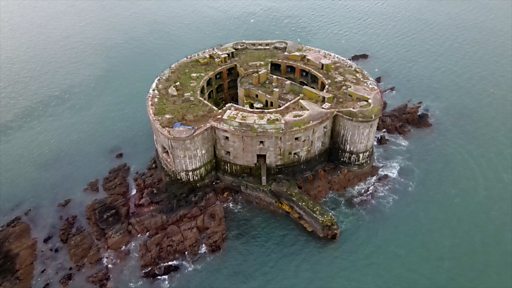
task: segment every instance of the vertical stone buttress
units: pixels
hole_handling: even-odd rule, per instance
[[[174,179],[190,182],[196,182],[202,180],[213,171],[215,167],[214,152],[214,138],[212,128],[208,128],[188,137],[167,137],[160,133],[155,133],[155,142],[157,149],[158,156],[162,164],[173,180]]]
[[[376,130],[378,122],[378,118],[368,121],[354,120],[337,113],[334,118],[331,142],[331,156],[333,160],[347,166],[363,167],[372,163],[373,155],[373,147]]]

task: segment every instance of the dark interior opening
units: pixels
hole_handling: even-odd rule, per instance
[[[286,72],[287,76],[294,76],[295,74],[296,68],[293,66],[287,65],[286,68]]]
[[[271,73],[277,75],[281,75],[281,64],[277,63],[271,63]]]

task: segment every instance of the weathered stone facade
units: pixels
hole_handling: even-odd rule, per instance
[[[374,140],[377,123],[382,111],[382,98],[375,81],[349,60],[322,50],[285,41],[246,41],[237,42],[206,50],[188,57],[173,65],[155,80],[148,97],[148,110],[158,155],[164,167],[171,177],[185,181],[199,181],[216,170],[236,175],[249,174],[265,176],[268,167],[269,171],[298,164],[328,154],[335,161],[347,166],[365,167],[372,162]]]

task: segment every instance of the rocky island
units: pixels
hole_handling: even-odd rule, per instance
[[[298,189],[297,184],[274,176],[295,174],[327,162],[335,163],[352,170],[364,170],[371,167],[375,134],[383,106],[381,92],[375,80],[351,61],[335,54],[319,49],[287,41],[242,41],[228,44],[194,54],[174,64],[154,81],[148,96],[148,111],[153,131],[158,158],[170,180],[177,180],[201,185],[217,176],[234,186],[262,205],[283,210],[307,228],[320,236],[335,239],[339,234],[339,228],[332,216]]]
[[[386,144],[385,132],[376,138],[376,130],[406,135],[412,127],[430,127],[429,115],[421,110],[421,103],[410,105],[406,103],[387,112],[382,95],[395,87],[382,90],[379,86],[382,78],[373,79],[353,62],[369,58],[368,54],[355,55],[349,60],[329,52],[288,41],[241,41],[215,47],[182,59],[160,74],[151,87],[147,99],[147,109],[154,136],[156,154],[145,170],[132,173],[128,164],[122,163],[111,169],[103,179],[93,179],[84,189],[84,193],[95,196],[82,213],[69,207],[72,199],[66,199],[57,205],[59,211],[58,228],[34,239],[27,221],[30,210],[0,228],[0,287],[30,287],[35,274],[41,287],[61,287],[91,285],[98,287],[114,287],[110,269],[128,257],[135,245],[142,278],[153,278],[164,276],[181,269],[185,261],[193,262],[204,253],[213,253],[221,249],[226,238],[225,206],[240,201],[253,203],[268,210],[288,215],[307,230],[325,239],[339,239],[341,229],[330,211],[321,204],[329,192],[339,193],[350,205],[359,205],[372,197],[371,191],[362,191],[357,195],[347,195],[344,190],[378,174],[379,167],[373,164],[373,144]],[[114,158],[121,162],[124,153],[118,151]],[[385,175],[377,177],[376,182],[386,181]],[[65,257],[55,258],[62,249]],[[33,265],[37,257],[40,265]]]

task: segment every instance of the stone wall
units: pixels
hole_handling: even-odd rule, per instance
[[[329,154],[333,160],[347,166],[366,166],[372,161],[373,145],[382,100],[377,86],[364,71],[346,59],[326,51],[284,41],[244,41],[206,50],[181,60],[155,80],[148,96],[148,110],[158,156],[171,178],[192,182],[200,181],[216,169],[234,174],[245,173],[257,175],[260,167],[272,171],[318,159]],[[198,123],[188,123],[186,116],[164,126],[168,127],[180,122],[194,126],[174,129],[165,128],[158,122],[173,119],[173,114],[189,116],[195,111],[179,101],[173,102],[168,105],[182,105],[183,109],[177,111],[161,106],[156,118],[153,111],[157,102],[165,98],[158,98],[159,91],[165,95],[183,93],[184,103],[196,96],[209,111],[198,110]],[[346,71],[331,71],[336,64],[353,70],[349,76],[361,80],[349,91],[353,102],[363,96],[368,107],[359,104],[348,107],[337,107],[335,100],[345,101],[338,90],[331,87],[332,79],[327,79],[328,74]],[[284,53],[261,62],[261,57],[242,59],[237,62],[235,56],[246,50],[264,50],[275,49]],[[259,89],[258,86],[268,77],[286,81],[283,89]],[[301,106],[288,106],[295,98],[280,99],[291,85],[302,85],[302,90],[293,89],[291,95],[302,102]],[[256,100],[268,109],[264,111],[251,107]],[[257,68],[252,63],[268,63],[264,70]],[[172,72],[183,73],[182,77],[171,77]],[[252,77],[250,82],[241,82],[242,77]],[[168,89],[170,79],[177,83]],[[307,110],[307,117],[296,114]],[[182,70],[176,69],[180,65],[185,65]],[[244,108],[247,101],[249,108]]]
[[[297,83],[303,82],[302,83],[319,90],[320,91],[324,91],[326,84],[326,80],[321,74],[306,66],[294,62],[282,60],[272,60],[270,66],[270,70],[272,75],[283,77],[293,81]],[[294,70],[289,71],[290,68]]]
[[[157,149],[158,156],[163,166],[169,173],[172,178],[187,181],[195,182],[201,180],[211,172],[215,168],[214,155],[214,141],[212,128],[208,126],[196,132],[192,135],[187,137],[172,137],[164,133],[159,129],[153,126],[155,144]]]
[[[305,161],[318,155],[328,149],[330,142],[332,122],[332,117],[327,116],[317,121],[303,127],[294,129],[278,131],[256,131],[232,129],[224,127],[215,129],[215,148],[216,156],[221,163],[226,162],[226,167],[218,167],[220,170],[226,170],[222,168],[230,167],[227,172],[235,172],[237,168],[233,168],[237,165],[253,167],[257,165],[258,155],[265,155],[266,164],[270,167],[274,167],[290,165]]]
[[[211,72],[200,81],[199,85],[198,96],[211,104],[215,104],[214,98],[222,99],[224,104],[231,103],[238,103],[238,85],[237,83],[239,74],[238,69],[236,64],[232,64],[223,66]]]
[[[354,120],[339,114],[336,114],[334,118],[331,155],[334,160],[348,166],[365,166],[371,163],[373,152],[373,145],[378,122],[378,118],[370,121],[360,121]]]

